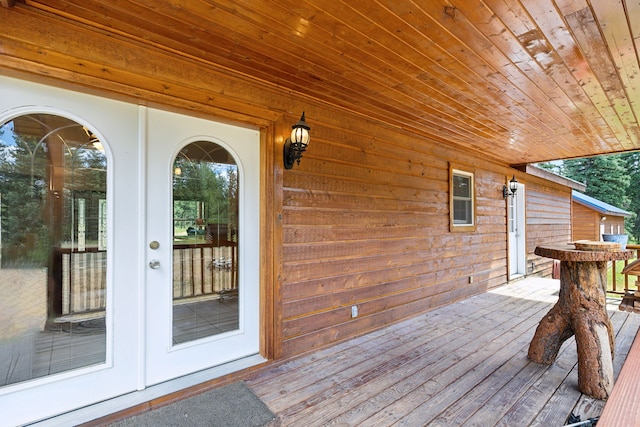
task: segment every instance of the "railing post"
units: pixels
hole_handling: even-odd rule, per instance
[[[636,288],[636,292],[639,292],[640,294],[640,276],[636,276],[636,282],[635,284]],[[636,259],[640,258],[640,247],[639,245],[636,249]]]
[[[613,274],[613,278],[612,282],[613,284],[613,288],[612,292],[621,294],[626,295],[631,291],[629,288],[629,274],[624,274],[624,292],[616,292],[615,283],[616,277],[614,268]],[[634,259],[638,259],[638,255],[640,254],[640,245],[628,244],[627,249],[634,250],[636,255]],[[640,291],[640,281],[637,276],[635,283],[631,283],[637,288],[633,291],[637,293]],[[629,264],[629,261],[625,260],[624,265],[625,269]]]
[[[624,277],[625,292],[626,294],[629,290],[629,278],[627,274],[625,274]],[[627,267],[628,264],[628,260],[624,260],[624,265],[623,269]]]

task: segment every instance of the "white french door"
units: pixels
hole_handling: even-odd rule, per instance
[[[158,383],[259,353],[259,132],[136,105],[0,76],[0,227],[0,408],[5,424],[14,425],[30,423],[145,388]]]
[[[147,117],[146,216],[146,351],[146,386],[253,354],[257,354],[259,349],[259,134],[257,130],[241,128],[149,108]]]
[[[137,246],[139,235],[136,218],[140,216],[140,189],[131,173],[140,165],[136,143],[139,128],[138,106],[0,76],[0,142],[3,151],[2,174],[6,186],[2,195],[2,262],[0,266],[0,366],[4,380],[0,388],[0,410],[3,424],[20,425],[68,411],[135,390],[137,386],[137,351],[141,325],[136,315],[141,305],[136,274],[143,259]],[[26,250],[22,251],[19,240],[28,233]],[[15,173],[11,171],[11,164],[27,165]],[[28,211],[20,210],[21,205],[31,206]]]

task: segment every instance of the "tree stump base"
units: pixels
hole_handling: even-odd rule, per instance
[[[575,335],[578,357],[578,387],[581,392],[591,397],[599,399],[608,399],[614,384],[613,368],[614,346],[613,329],[606,308],[607,261],[614,259],[627,259],[632,255],[632,251],[618,251],[596,252],[540,247],[534,252],[538,255],[561,260],[559,300],[540,322],[530,345],[528,355],[530,360],[543,364],[553,364],[562,345],[569,338]]]

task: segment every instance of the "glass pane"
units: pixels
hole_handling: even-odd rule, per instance
[[[199,141],[190,144],[181,150],[174,161],[173,174],[173,343],[177,344],[238,329],[239,324],[238,303],[238,170],[235,160],[226,149],[215,143],[207,141]]]
[[[471,192],[470,177],[457,175],[453,174],[453,188],[455,197],[460,197],[471,198]]]
[[[106,299],[106,189],[107,161],[99,141],[91,131],[69,119],[49,114],[27,114],[0,125],[0,387],[11,384],[104,362],[106,351],[105,319]]]
[[[515,232],[515,222],[516,216],[515,201],[515,197],[508,197],[508,204],[509,212],[508,223],[509,227],[508,228],[509,232]]]
[[[470,200],[454,200],[454,224],[472,224],[471,217],[471,208],[472,208]]]

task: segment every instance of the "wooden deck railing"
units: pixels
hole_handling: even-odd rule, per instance
[[[106,302],[106,274],[107,268],[106,252],[93,247],[81,252],[65,248],[55,249],[52,271],[53,280],[57,285],[51,294],[53,317],[70,316],[91,313],[99,313],[105,310]],[[214,246],[210,243],[194,244],[175,244],[173,251],[173,300],[184,300],[199,298],[228,296],[237,290],[237,246],[232,242],[225,242],[225,246]]]
[[[627,249],[634,250],[636,254],[634,258],[630,260],[618,261],[612,261],[612,267],[611,265],[612,274],[611,285],[608,291],[610,293],[624,295],[631,291],[638,290],[639,283],[638,282],[639,278],[637,276],[629,275],[624,275],[623,289],[619,289],[616,272],[621,269],[619,264],[623,263],[622,269],[640,256],[640,245],[634,244],[627,244]]]
[[[237,246],[229,242],[229,245],[221,246],[213,246],[209,244],[174,244],[173,255],[173,294],[174,300],[180,300],[226,294],[231,291],[237,291]]]
[[[103,311],[106,304],[106,252],[95,247],[88,247],[83,251],[66,248],[56,248],[53,259],[52,272],[53,281],[56,285],[51,296],[53,313],[54,316],[65,316]]]

